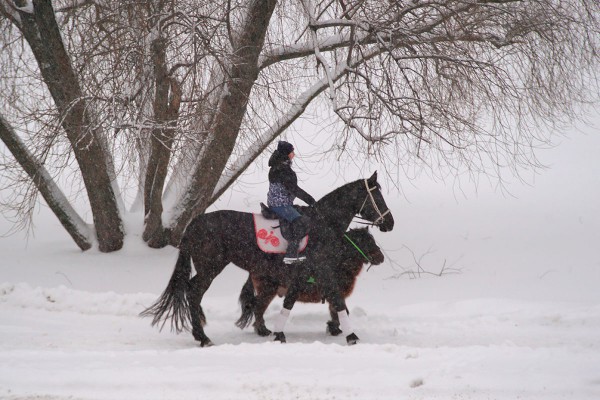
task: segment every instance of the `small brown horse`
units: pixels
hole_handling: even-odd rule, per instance
[[[367,227],[358,229],[352,229],[347,232],[343,241],[343,255],[339,263],[334,268],[334,274],[343,297],[347,298],[353,291],[356,279],[365,264],[380,265],[384,260],[384,256]],[[235,324],[242,330],[251,323],[254,315],[255,321],[253,325],[256,333],[261,336],[268,336],[272,332],[265,327],[264,314],[277,293],[281,298],[287,291],[287,286],[285,282],[277,282],[273,277],[250,274],[240,293],[239,301],[242,309],[242,314]],[[319,281],[312,284],[305,285],[297,300],[307,303],[317,303],[325,300]],[[340,334],[338,314],[331,304],[329,304],[331,320],[327,322],[327,330],[331,335],[336,336]]]

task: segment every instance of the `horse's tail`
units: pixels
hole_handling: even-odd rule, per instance
[[[239,301],[242,311],[240,318],[236,321],[235,325],[242,329],[246,328],[251,323],[253,318],[254,310],[256,303],[256,298],[254,292],[254,286],[251,277],[249,276],[240,293]]]
[[[140,313],[141,317],[153,317],[152,326],[158,325],[161,331],[169,318],[171,321],[171,329],[178,333],[184,330],[188,330],[191,323],[191,319],[189,305],[189,297],[190,285],[189,281],[191,272],[191,255],[185,248],[185,246],[181,246],[175,268],[167,287],[155,303]]]

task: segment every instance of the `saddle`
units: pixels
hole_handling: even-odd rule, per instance
[[[308,241],[308,218],[303,216],[291,223],[283,219],[279,219],[278,215],[263,203],[260,203],[261,207],[261,214],[253,214],[255,227],[255,233],[257,240],[258,247],[263,251],[269,253],[285,253],[289,242],[297,238],[301,239],[299,249],[300,252],[306,248]]]

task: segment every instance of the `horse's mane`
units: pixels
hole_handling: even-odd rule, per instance
[[[372,237],[372,235],[369,230],[369,227],[360,227],[356,228],[351,228],[347,231],[350,232],[355,232],[361,234],[365,233],[366,234]]]
[[[347,183],[337,188],[325,195],[317,201],[317,205],[324,204],[328,203],[341,197],[346,197],[346,193],[350,191],[356,184],[363,181],[363,178],[355,181]]]

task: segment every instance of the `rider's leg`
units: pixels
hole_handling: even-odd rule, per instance
[[[295,262],[303,261],[306,257],[298,255],[298,248],[302,239],[306,235],[307,227],[307,218],[302,216],[292,205],[285,206],[271,207],[271,208],[280,218],[290,222],[291,233],[292,237],[288,242],[288,246],[283,260],[287,265]]]
[[[298,262],[303,261],[307,258],[304,256],[299,256],[299,247],[301,240],[295,238],[288,241],[288,245],[283,261],[287,264],[292,264]]]
[[[303,261],[307,258],[304,254],[299,254],[299,247],[302,240],[308,233],[310,225],[310,218],[306,216],[302,215],[301,217],[295,218],[291,224],[291,230],[292,238],[288,244],[288,255],[287,253],[283,261],[286,262],[286,259],[291,258],[295,262]]]
[[[294,205],[287,205],[285,206],[278,206],[270,207],[272,211],[276,213],[279,217],[280,218],[284,219],[289,222],[293,222],[293,221],[301,216],[301,214],[292,206]]]

